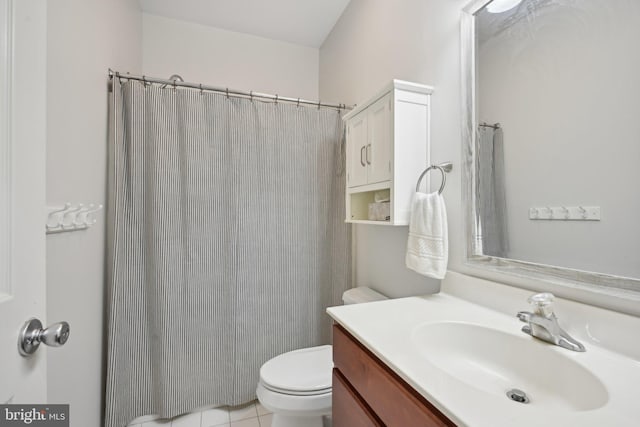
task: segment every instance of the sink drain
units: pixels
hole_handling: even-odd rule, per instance
[[[512,389],[508,391],[507,390],[506,394],[509,398],[510,399],[516,402],[525,404],[529,403],[529,399],[524,391],[517,389]]]

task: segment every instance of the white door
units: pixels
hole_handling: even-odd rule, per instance
[[[18,353],[18,333],[25,321],[33,317],[46,321],[44,213],[45,209],[45,143],[46,121],[46,0],[0,0],[0,196],[0,403],[46,403],[46,352],[42,347],[28,359]]]
[[[377,101],[367,109],[368,113],[368,143],[366,153],[368,168],[368,183],[375,183],[387,181],[391,179],[391,150],[392,144],[391,111],[391,95],[390,93]]]
[[[367,109],[349,120],[347,124],[347,187],[353,187],[367,184],[367,168],[366,157],[367,135]]]

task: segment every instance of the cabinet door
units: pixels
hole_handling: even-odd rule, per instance
[[[333,427],[381,427],[384,425],[371,410],[358,394],[351,388],[346,379],[340,374],[338,370],[333,369],[332,392],[332,423]]]
[[[368,143],[366,149],[366,162],[368,166],[368,183],[376,183],[391,180],[391,151],[392,147],[391,104],[391,94],[388,94],[374,103],[368,110]]]
[[[347,157],[347,187],[353,187],[367,184],[367,165],[366,161],[367,137],[367,113],[364,111],[348,121],[347,126],[347,147],[346,151]]]

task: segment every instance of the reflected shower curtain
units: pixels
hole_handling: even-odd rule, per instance
[[[183,90],[114,80],[113,84],[108,259],[108,348],[105,426],[124,427],[131,419],[150,413],[167,418],[208,405],[236,405],[254,399],[261,363],[278,354],[298,348],[329,343],[330,323],[324,308],[339,304],[342,292],[350,287],[350,231],[344,223],[344,180],[341,118],[336,110],[301,107],[291,104],[266,103],[193,90]]]
[[[477,195],[480,233],[483,254],[498,257],[506,257],[509,248],[508,242],[505,184],[503,130],[499,127],[495,128],[481,125],[478,132],[477,149]]]

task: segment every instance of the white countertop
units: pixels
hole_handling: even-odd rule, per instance
[[[587,349],[585,353],[574,352],[542,342],[521,332],[523,324],[514,316],[519,309],[528,309],[526,301],[519,307],[514,308],[513,317],[446,293],[419,297],[412,297],[354,305],[327,308],[330,316],[436,407],[458,425],[475,427],[552,426],[635,427],[640,426],[640,406],[637,388],[640,384],[640,362],[628,356],[605,349],[591,342],[584,342]],[[416,345],[412,336],[417,326],[435,322],[461,322],[489,328],[513,335],[516,339],[533,340],[550,352],[559,352],[562,356],[570,358],[596,376],[608,392],[608,400],[601,406],[595,409],[579,411],[560,407],[550,407],[537,403],[534,399],[527,405],[510,401],[503,393],[490,393],[451,375],[428,360]],[[531,370],[543,370],[546,366],[531,366]],[[562,326],[562,315],[557,311]],[[638,340],[637,335],[627,338]],[[559,377],[558,382],[567,380]]]

